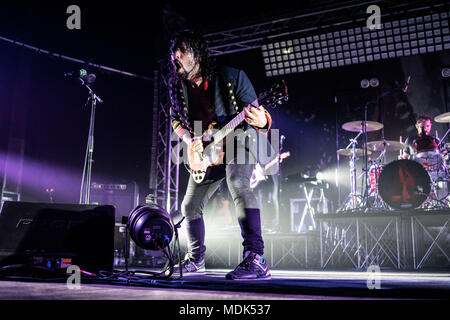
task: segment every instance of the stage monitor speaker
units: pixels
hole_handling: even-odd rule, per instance
[[[114,224],[115,208],[108,205],[104,206],[69,204],[38,203],[5,201],[0,214],[0,266],[15,265],[42,266],[52,270],[63,269],[71,265],[77,265],[83,270],[94,272],[100,270],[112,270],[114,255]]]

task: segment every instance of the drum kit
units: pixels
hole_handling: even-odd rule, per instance
[[[363,144],[363,148],[357,148],[357,139],[362,135],[368,132],[377,131],[383,129],[383,124],[373,121],[353,121],[342,124],[342,130],[358,133],[355,138],[350,139],[350,144],[344,149],[337,150],[338,154],[349,158],[351,189],[349,194],[337,212],[348,211],[382,211],[416,209],[441,209],[450,207],[450,200],[447,185],[450,181],[449,159],[450,143],[442,143],[450,130],[450,128],[441,140],[436,136],[437,146],[432,148],[426,143],[420,143],[420,139],[431,138],[428,136],[418,137],[415,152],[408,160],[402,158],[386,163],[386,154],[396,152],[402,153],[406,146],[405,142],[388,140],[372,141]],[[366,165],[363,169],[365,189],[364,194],[359,193],[357,189],[357,177],[356,162],[362,156]],[[450,112],[435,116],[434,121],[441,123],[450,123]]]

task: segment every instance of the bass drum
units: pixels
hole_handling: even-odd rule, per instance
[[[409,160],[396,160],[386,165],[380,173],[378,184],[378,190],[380,195],[384,202],[394,209],[404,210],[413,208],[417,208],[423,204],[431,193],[431,180],[429,174],[422,165],[415,161]]]

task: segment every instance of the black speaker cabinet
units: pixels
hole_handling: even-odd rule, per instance
[[[129,213],[139,204],[139,190],[138,185],[134,182],[124,184],[118,183],[92,183],[91,186],[90,202],[100,205],[112,205],[116,208],[115,213],[115,221],[119,223],[121,222],[123,216],[128,217]]]
[[[52,269],[63,269],[69,265],[77,265],[83,270],[94,272],[100,270],[113,270],[114,246],[115,208],[109,205],[102,206],[90,205],[42,203],[18,202],[6,201],[3,205],[0,216],[0,266],[18,264],[43,266]]]

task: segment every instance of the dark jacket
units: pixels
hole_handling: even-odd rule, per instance
[[[218,67],[217,76],[211,81],[209,85],[214,85],[213,104],[214,112],[217,118],[218,122],[217,128],[221,128],[243,110],[243,108],[256,100],[257,96],[251,83],[245,72],[238,69],[227,67]],[[170,112],[172,120],[172,125],[174,132],[180,136],[187,130],[194,137],[194,129],[192,124],[189,119],[189,98],[187,92],[187,83],[180,82],[178,86],[169,88],[171,104]],[[235,145],[243,147],[248,150],[258,159],[257,152],[257,146],[261,139],[267,139],[267,132],[270,128],[271,124],[271,118],[266,109],[266,116],[269,122],[264,129],[254,128],[244,121],[237,128],[241,129],[236,137],[237,143]]]

